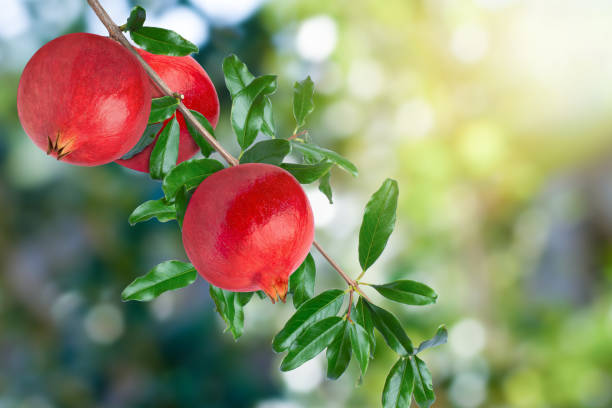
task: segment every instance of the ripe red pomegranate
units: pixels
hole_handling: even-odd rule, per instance
[[[157,73],[173,91],[184,95],[183,103],[190,109],[200,112],[207,118],[213,127],[217,125],[219,114],[219,103],[217,94],[213,84],[204,69],[190,56],[179,57],[173,56],[155,55],[143,50],[138,49],[139,54]],[[177,164],[192,157],[198,152],[199,148],[190,135],[183,117],[181,113],[177,113],[177,118],[180,125],[179,151]],[[126,160],[117,160],[118,164],[138,171],[149,172],[149,160],[154,144],[153,142],[141,152]],[[151,83],[153,98],[164,95]]]
[[[196,190],[190,201],[184,218],[182,236],[184,247],[190,260],[202,277],[212,284],[227,290],[242,292],[263,290],[274,302],[278,296],[284,301],[288,287],[288,277],[304,260],[313,241],[314,223],[310,204],[302,188],[292,175],[281,168],[267,164],[253,163],[240,165],[222,170],[206,178]]]
[[[20,79],[17,98],[17,105],[20,121],[25,131],[38,147],[60,160],[74,164],[86,166],[100,165],[111,162],[125,154],[137,143],[147,124],[151,101],[151,93],[148,77],[136,58],[117,42],[105,37],[84,33],[66,34],[51,41],[38,50],[27,64]]]

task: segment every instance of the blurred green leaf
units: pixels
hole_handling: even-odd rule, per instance
[[[384,249],[393,230],[396,218],[396,211],[399,191],[396,180],[386,179],[382,186],[372,196],[366,206],[359,234],[359,260],[363,271],[367,270],[378,258]]]
[[[376,345],[376,339],[374,331],[374,326],[370,309],[365,305],[365,300],[361,297],[360,297],[353,311],[353,320],[362,326],[366,331],[369,337],[371,353],[374,353]]]
[[[330,204],[333,204],[332,193],[333,195],[330,183],[330,173],[329,171],[319,179],[319,191],[320,191],[327,197]]]
[[[408,356],[412,354],[413,348],[411,341],[406,334],[399,321],[391,312],[374,305],[366,301],[365,303],[372,313],[371,314],[374,325],[381,334],[390,348],[398,354],[402,356]]]
[[[414,354],[417,354],[421,352],[426,349],[438,346],[446,343],[448,338],[448,333],[446,327],[442,324],[437,330],[434,337],[421,343],[416,350]]]
[[[166,291],[177,289],[187,286],[195,281],[197,277],[197,273],[192,264],[176,261],[166,261],[156,266],[145,275],[134,280],[131,284],[126,287],[122,293],[122,301],[134,300],[143,301],[150,301]]]
[[[305,302],[314,296],[316,268],[314,259],[310,253],[309,253],[306,258],[296,271],[291,274],[289,280],[289,290],[293,295],[293,304],[296,309],[300,307]]]
[[[435,303],[438,297],[437,293],[427,285],[413,280],[399,280],[393,282],[381,285],[370,285],[374,288],[383,296],[391,300],[409,305],[427,305]]]
[[[299,151],[303,154],[316,155],[323,157],[331,161],[355,177],[358,177],[358,169],[353,163],[339,154],[331,150],[309,143],[294,140],[291,141],[293,148]]]
[[[172,168],[163,179],[162,188],[165,194],[167,200],[172,200],[180,188],[184,187],[188,190],[196,187],[205,179],[212,174],[216,172],[224,169],[223,164],[216,160],[204,158],[205,159],[192,159],[181,163]]]
[[[277,352],[281,352],[287,350],[301,333],[307,328],[315,322],[337,314],[341,307],[344,299],[345,293],[341,290],[334,289],[326,291],[303,303],[291,318],[287,322],[281,331],[275,337],[273,341],[273,349]]]
[[[157,98],[153,98],[151,104],[151,108],[150,115],[148,121],[149,125],[162,122],[171,117],[175,112],[178,107],[179,100],[171,96],[164,96]]]
[[[328,365],[327,368],[327,378],[335,380],[339,378],[346,370],[350,362],[352,355],[351,343],[349,331],[350,331],[348,320],[344,320],[341,328],[327,350],[326,356]]]
[[[237,292],[237,297],[239,304],[243,307],[247,305],[252,298],[255,292]]]
[[[306,164],[282,163],[280,167],[288,171],[302,184],[310,184],[322,177],[328,172],[333,165],[332,162],[325,160],[315,164]]]
[[[281,139],[273,139],[269,140],[265,140],[257,143],[245,152],[240,159],[240,163],[265,163],[275,165],[279,165],[282,161],[291,151],[291,145],[287,140]]]
[[[154,54],[174,56],[184,56],[198,52],[198,47],[175,32],[167,29],[156,27],[150,27],[144,26],[130,31],[130,36],[133,41],[147,51]]]
[[[150,176],[154,179],[162,179],[172,167],[176,165],[178,155],[178,151],[180,128],[177,120],[174,118],[169,122],[167,123],[159,135],[151,154],[149,166],[150,170]]]
[[[296,129],[304,126],[306,117],[311,114],[314,109],[314,103],[313,99],[314,91],[314,84],[309,75],[307,78],[302,81],[296,82],[294,86],[293,105],[293,112],[297,125]]]
[[[410,408],[412,396],[414,385],[414,376],[408,361],[404,358],[400,358],[391,369],[384,386],[382,397],[382,402],[383,408]]]
[[[300,366],[305,362],[311,360],[330,344],[336,336],[342,329],[344,322],[342,318],[335,316],[331,316],[317,322],[308,328],[302,333],[298,337],[281,364],[281,371],[290,371]]]
[[[239,144],[243,150],[248,148],[254,140],[263,123],[263,112],[265,103],[261,96],[273,93],[276,89],[276,76],[270,75],[266,75],[253,79],[251,83],[235,95],[232,105],[231,116],[232,126],[237,137]]]
[[[176,218],[176,213],[175,204],[167,203],[162,199],[158,200],[153,200],[147,201],[138,206],[129,216],[128,221],[131,225],[148,220],[155,217],[161,222],[166,222]]]
[[[431,375],[424,361],[415,356],[413,356],[410,361],[415,381],[414,382],[414,399],[420,408],[428,408],[435,402],[435,395],[433,389],[433,383]]]
[[[210,285],[209,289],[211,297],[215,303],[218,312],[226,323],[235,340],[237,340],[243,334],[244,320],[244,312],[243,308],[252,297],[252,291],[250,295],[239,292],[234,292],[225,290],[212,285]]]
[[[349,326],[349,333],[352,349],[359,364],[362,376],[365,375],[369,362],[370,356],[370,337],[366,330],[362,325],[354,321]]]
[[[142,27],[146,19],[146,12],[143,7],[136,5],[138,6],[133,7],[131,11],[127,21],[125,25],[121,27],[123,31],[129,31],[136,30]]]
[[[207,157],[214,152],[213,148],[195,128],[186,120],[187,130],[200,149],[201,152],[204,157]],[[211,136],[215,137],[214,129],[206,117],[202,114],[194,110],[190,110],[197,120],[211,135]]]
[[[122,160],[126,160],[131,158],[141,152],[149,145],[155,140],[155,137],[163,125],[162,123],[155,123],[147,126],[140,139],[136,145],[127,153],[121,157]]]

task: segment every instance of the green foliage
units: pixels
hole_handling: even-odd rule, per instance
[[[378,191],[375,192],[366,206],[359,234],[359,261],[363,271],[367,270],[378,258],[384,249],[389,238],[393,230],[396,218],[396,213],[398,197],[398,190],[397,181],[387,178]]]
[[[244,153],[240,159],[240,163],[265,163],[275,165],[280,165],[285,157],[291,152],[291,145],[287,140],[281,139],[274,139],[270,140],[265,140],[257,143]]]
[[[121,26],[122,31],[131,31],[136,30],[142,27],[146,19],[146,12],[144,8],[138,5],[133,7],[131,11],[127,21],[125,25]]]
[[[376,347],[376,339],[374,329],[374,325],[370,309],[366,306],[366,302],[361,296],[353,310],[353,320],[365,329],[369,339],[371,352],[373,353]]]
[[[383,296],[391,300],[409,305],[427,305],[435,303],[438,296],[436,292],[428,286],[422,283],[411,280],[400,280],[381,285],[370,285],[374,288]]]
[[[358,177],[358,169],[352,162],[335,152],[325,148],[309,143],[294,140],[292,143],[293,148],[305,154],[307,154],[316,158],[324,158],[332,162],[355,177]]]
[[[349,324],[349,333],[352,349],[359,364],[362,376],[365,375],[369,362],[371,352],[370,345],[371,345],[370,336],[364,327],[359,323],[354,321]]]
[[[435,397],[433,389],[433,383],[431,375],[425,363],[415,355],[410,360],[411,365],[414,378],[414,399],[420,408],[429,408],[435,400]]]
[[[382,395],[382,402],[383,408],[406,408],[410,407],[414,383],[414,375],[407,359],[405,358],[400,358],[394,365],[387,376]]]
[[[149,145],[155,140],[155,137],[164,124],[160,123],[148,124],[143,134],[137,144],[127,153],[120,158],[125,160],[129,159],[141,152]]]
[[[149,164],[151,177],[155,179],[162,179],[176,164],[178,156],[178,151],[180,128],[177,120],[174,117],[170,122],[169,121],[159,135],[156,143],[152,151]]]
[[[205,159],[192,159],[181,163],[171,168],[163,179],[162,186],[165,196],[167,200],[173,200],[178,191],[183,187],[187,190],[195,188],[205,179],[210,175],[225,168],[222,163],[216,160],[203,158]]]
[[[191,196],[192,192],[188,191],[184,186],[177,191],[175,198],[176,218],[180,228],[182,229],[183,221],[189,200]]]
[[[195,281],[197,277],[197,273],[195,269],[191,264],[178,261],[165,261],[152,269],[145,275],[134,280],[131,284],[126,287],[122,293],[122,299],[125,301],[135,300],[142,301],[150,301],[166,291],[178,289],[187,286]]]
[[[174,31],[156,27],[144,26],[130,31],[130,36],[133,41],[147,51],[156,54],[174,56],[184,56],[198,52],[198,47],[194,44],[184,38]]]
[[[390,312],[384,309],[374,305],[366,301],[366,306],[370,309],[373,322],[376,329],[380,332],[388,346],[400,356],[407,356],[413,353],[413,348],[412,343],[402,327],[398,319]]]
[[[333,204],[333,199],[332,195],[333,195],[330,183],[330,172],[327,172],[326,174],[322,176],[319,180],[319,187],[318,189],[327,197],[330,204]]]
[[[418,354],[426,349],[435,347],[446,343],[448,338],[448,333],[446,327],[442,324],[437,330],[434,337],[421,343],[417,349],[415,350],[414,354]]]
[[[288,171],[302,184],[310,184],[327,174],[333,165],[333,163],[329,161],[324,160],[314,164],[308,164],[282,163],[280,167]]]
[[[158,200],[153,200],[147,201],[138,206],[129,216],[128,221],[131,225],[148,220],[152,218],[156,218],[161,222],[166,222],[176,218],[176,212],[175,205],[162,199]]]
[[[218,313],[226,323],[235,340],[237,340],[243,334],[244,320],[244,311],[243,309],[250,300],[252,298],[253,292],[242,293],[229,291],[210,285],[209,289],[211,297],[215,303]]]
[[[207,157],[215,151],[212,147],[196,129],[187,121],[186,122],[187,128],[189,133],[200,149],[201,152],[204,157]],[[199,112],[194,110],[190,110],[198,122],[209,132],[211,136],[215,137],[215,133],[212,126],[206,117]]]
[[[327,354],[326,354],[328,366],[327,369],[327,378],[337,380],[346,370],[350,362],[352,356],[352,352],[350,334],[350,325],[347,320],[345,320],[340,330],[332,342],[327,349]]]
[[[297,125],[296,130],[305,125],[306,117],[311,114],[315,107],[313,99],[314,91],[314,84],[309,75],[304,81],[296,82],[294,86],[293,105],[293,112]]]
[[[291,274],[289,281],[289,290],[293,295],[293,303],[296,309],[300,307],[304,302],[310,299],[314,296],[316,269],[314,259],[310,253],[309,253],[306,258],[297,270]]]
[[[148,120],[148,124],[153,124],[157,123],[162,122],[171,117],[175,112],[178,107],[179,100],[177,98],[170,96],[165,96],[161,97],[152,99],[150,115]]]

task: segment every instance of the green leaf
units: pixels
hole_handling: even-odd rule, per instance
[[[267,294],[264,292],[260,290],[255,292],[254,293],[262,300],[264,300],[268,298]]]
[[[431,375],[424,361],[415,356],[413,356],[410,362],[415,381],[414,382],[414,399],[420,408],[428,408],[435,402],[435,395],[433,389],[433,383]]]
[[[185,187],[181,187],[176,194],[175,199],[176,217],[180,228],[182,228],[185,213],[190,199],[192,195],[192,192],[187,191]]]
[[[412,396],[414,385],[414,375],[406,358],[400,358],[391,369],[384,386],[382,397],[382,402],[383,408],[409,408],[411,403]]]
[[[269,97],[265,96],[264,99],[263,117],[263,121],[260,131],[268,137],[275,138],[275,124],[273,114],[272,103]]]
[[[263,112],[265,104],[264,100],[261,96],[273,93],[276,89],[276,76],[270,75],[266,75],[261,77],[256,78],[236,95],[233,100],[231,114],[231,122],[239,144],[243,150],[248,148],[253,142],[263,123]]]
[[[134,6],[131,11],[126,24],[120,28],[124,31],[129,31],[136,30],[142,27],[145,21],[146,17],[146,12],[144,8],[140,6]]]
[[[290,173],[302,184],[309,184],[317,180],[325,175],[333,165],[333,163],[329,161],[324,160],[314,164],[305,164],[283,163],[279,166]]]
[[[438,297],[437,293],[428,286],[422,283],[411,280],[399,280],[397,281],[381,285],[371,285],[382,295],[391,300],[409,305],[427,305],[435,303]]]
[[[421,343],[417,349],[414,354],[418,354],[426,349],[438,346],[446,343],[448,338],[448,333],[446,327],[442,324],[437,330],[434,337]]]
[[[147,51],[156,54],[174,56],[184,56],[198,52],[198,47],[194,44],[184,38],[174,31],[156,27],[150,27],[144,26],[130,31],[130,36],[133,41]]]
[[[239,338],[243,334],[244,320],[244,312],[243,308],[248,302],[252,296],[252,291],[250,296],[242,293],[229,291],[210,285],[209,289],[211,297],[215,303],[218,312],[226,323],[235,340]]]
[[[293,107],[293,113],[297,124],[297,128],[304,126],[306,117],[311,114],[314,109],[313,94],[314,96],[314,84],[309,75],[307,78],[300,82],[296,82],[294,86]]]
[[[223,69],[226,85],[232,98],[241,91],[249,84],[252,82],[255,77],[249,72],[247,66],[241,61],[240,61],[236,55],[232,54],[225,58],[223,62]]]
[[[365,375],[369,362],[371,352],[370,349],[370,336],[363,326],[356,322],[352,322],[349,327],[349,334],[352,348],[360,367],[362,375]]]
[[[346,370],[350,362],[352,355],[351,343],[349,331],[350,324],[345,320],[340,331],[338,333],[335,338],[329,346],[326,355],[328,364],[327,371],[327,378],[335,380],[339,378]]]
[[[372,304],[366,301],[365,303],[372,313],[371,314],[374,325],[381,334],[390,348],[398,354],[402,356],[408,356],[412,354],[413,348],[411,341],[406,334],[399,321],[394,315],[386,310]]]
[[[353,311],[353,320],[363,327],[366,331],[369,337],[371,353],[374,353],[376,345],[376,339],[374,331],[374,326],[372,317],[370,309],[365,305],[365,300],[361,297],[360,297]]]
[[[237,299],[239,304],[243,307],[247,305],[252,298],[255,292],[237,292]]]
[[[330,204],[333,204],[332,193],[332,191],[330,183],[330,174],[329,170],[326,174],[319,179],[319,191],[320,191],[327,197]]]
[[[145,275],[134,280],[131,284],[126,287],[122,293],[122,301],[134,300],[143,301],[150,301],[166,291],[177,289],[187,286],[195,281],[198,274],[192,264],[176,261],[166,261],[156,266]]]
[[[180,128],[177,120],[174,117],[170,122],[169,121],[159,135],[156,143],[151,153],[149,166],[150,170],[150,176],[154,179],[162,179],[176,163],[178,156],[178,151]]]
[[[207,157],[214,152],[214,149],[198,131],[186,120],[187,129],[190,134],[195,142],[199,146],[200,150],[204,157]],[[190,111],[201,125],[214,137],[215,137],[214,129],[206,117],[201,113],[194,110],[190,110]]]
[[[398,197],[399,192],[397,182],[391,179],[386,179],[380,189],[374,193],[366,206],[359,234],[359,260],[363,271],[367,270],[378,258],[384,249],[389,238],[393,230],[396,218],[396,213]]]
[[[162,188],[167,200],[172,200],[180,188],[184,187],[188,190],[196,187],[205,179],[212,174],[225,168],[219,161],[211,159],[192,159],[181,163],[172,168],[163,179]]]
[[[165,96],[158,98],[153,98],[151,104],[151,109],[148,124],[153,124],[162,122],[171,117],[175,112],[178,107],[179,100],[171,96]]]
[[[128,221],[131,225],[148,220],[155,217],[161,222],[166,222],[176,218],[176,210],[174,204],[167,203],[162,199],[154,200],[147,201],[138,206],[129,216]]]
[[[358,177],[358,169],[353,163],[339,154],[331,150],[309,143],[292,140],[292,147],[306,155],[313,155],[326,158],[346,171],[355,177]]]
[[[342,328],[344,322],[341,317],[331,316],[317,322],[300,334],[295,343],[291,348],[286,356],[283,360],[280,367],[281,371],[288,371],[296,368],[313,358],[330,344]]]
[[[151,124],[146,127],[144,132],[137,144],[127,153],[121,157],[122,160],[126,160],[131,158],[141,152],[149,145],[155,140],[155,137],[163,125],[162,123],[154,123],[156,124]]]
[[[273,139],[269,140],[265,140],[257,143],[245,152],[240,159],[240,163],[265,163],[275,165],[279,165],[282,161],[291,151],[291,145],[287,140],[281,139]]]
[[[296,309],[300,307],[305,302],[314,296],[316,268],[314,259],[310,253],[309,253],[306,258],[296,271],[291,274],[289,280],[289,290],[293,295],[293,304]]]
[[[277,352],[281,352],[287,350],[304,330],[314,323],[327,317],[336,315],[340,309],[344,299],[345,293],[341,290],[334,289],[326,291],[303,303],[291,318],[287,322],[281,331],[275,337],[273,341],[273,349]]]

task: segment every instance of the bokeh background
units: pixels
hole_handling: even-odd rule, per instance
[[[438,407],[612,407],[612,69],[612,2],[605,0],[357,0],[270,0],[199,0],[179,1],[141,0],[148,12],[148,24],[174,29],[201,46],[198,58],[216,83],[223,109],[218,135],[235,152],[229,125],[229,96],[222,79],[221,61],[228,53],[237,53],[256,74],[279,73],[280,90],[273,98],[279,135],[290,135],[292,82],[311,74],[316,84],[316,110],[308,124],[315,142],[347,155],[361,170],[357,180],[335,169],[331,178],[336,200],[332,207],[314,186],[308,189],[316,217],[317,237],[353,276],[358,275],[357,232],[365,202],[387,176],[400,183],[398,225],[385,254],[368,273],[366,281],[381,282],[399,278],[421,279],[440,293],[438,305],[416,308],[385,304],[398,314],[416,343],[432,335],[439,323],[448,324],[450,344],[423,354],[433,373]],[[130,227],[126,217],[140,202],[163,195],[157,182],[113,164],[95,168],[80,168],[53,161],[31,143],[18,124],[15,101],[18,79],[26,61],[42,44],[62,34],[76,31],[105,32],[82,0],[2,0],[0,19],[0,408],[103,407],[237,407],[241,408],[378,407],[384,379],[395,359],[380,340],[375,359],[360,387],[355,365],[337,382],[326,381],[324,355],[288,374],[278,370],[281,357],[270,350],[271,339],[292,312],[292,305],[274,305],[256,298],[246,309],[246,333],[237,343],[223,329],[203,280],[147,304],[120,302],[121,289],[160,261],[185,258],[176,224],[149,222]],[[102,0],[115,22],[124,22],[134,1]],[[318,258],[318,288],[343,287],[340,279]]]

